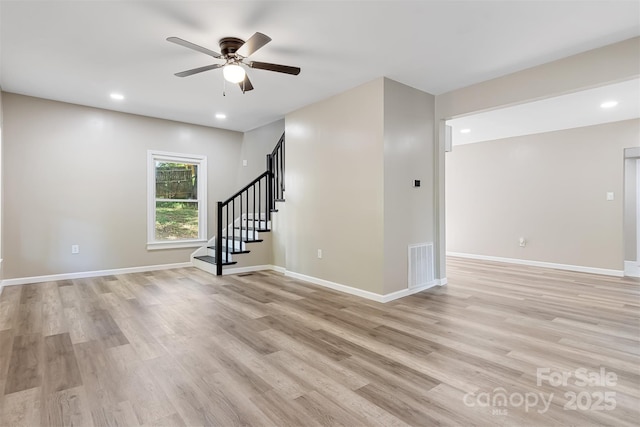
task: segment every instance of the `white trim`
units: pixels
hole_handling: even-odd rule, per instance
[[[507,258],[483,255],[453,252],[447,252],[446,255],[448,256],[472,259],[491,261],[539,267],[595,274],[605,275],[619,277],[623,277],[625,273],[621,270],[607,269],[583,266],[569,265],[556,263],[519,259]]]
[[[423,286],[409,289],[409,288],[394,292],[389,294],[383,295],[345,285],[306,275],[289,271],[285,271],[285,276],[294,278],[342,292],[361,297],[378,302],[383,303],[389,302],[396,299],[408,296],[439,285],[446,283],[446,278],[444,281],[437,279],[430,283]]]
[[[277,272],[279,273],[286,274],[286,268],[279,266],[272,265],[272,269]]]
[[[156,206],[156,177],[155,173],[157,160],[175,162],[196,164],[198,166],[197,187],[198,200],[190,201],[198,204],[198,219],[199,235],[197,241],[202,243],[206,241],[207,237],[207,209],[208,205],[207,200],[207,156],[194,154],[175,153],[155,150],[147,150],[147,250],[164,249],[168,249],[182,247],[195,247],[198,245],[190,244],[197,240],[161,241],[155,240]],[[175,246],[180,242],[190,243],[184,246]],[[178,202],[181,200],[174,200]]]
[[[124,274],[163,270],[190,267],[194,265],[190,262],[186,262],[182,263],[178,263],[124,268],[105,270],[91,271],[72,273],[59,274],[21,278],[7,279],[1,281],[0,284],[3,286],[20,285],[25,284],[74,279],[95,277],[120,274]]]
[[[187,248],[200,247],[207,244],[208,240],[197,240],[190,240],[168,241],[163,241],[147,242],[147,250],[155,250],[172,249]]]
[[[275,270],[275,266],[271,265],[258,265],[256,266],[252,266],[232,268],[223,269],[223,275],[239,274],[258,271],[271,270]]]
[[[435,279],[431,282],[422,286],[411,288],[405,289],[388,294],[382,296],[382,301],[379,301],[384,303],[415,294],[416,293],[438,286],[443,286],[444,284],[441,280]],[[445,281],[446,284],[446,278]]]
[[[631,261],[624,261],[624,274],[625,276],[634,277],[640,277],[640,262],[636,261],[637,262]]]

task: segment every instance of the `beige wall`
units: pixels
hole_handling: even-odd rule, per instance
[[[243,138],[240,156],[240,161],[238,164],[238,176],[237,185],[239,189],[261,174],[266,171],[266,155],[272,152],[283,132],[285,127],[284,123],[284,119],[272,123],[244,133]],[[243,166],[242,160],[247,160],[247,166]]]
[[[286,209],[286,270],[381,294],[383,291],[383,169],[384,165],[383,140],[383,79],[380,78],[338,95],[288,114],[285,119],[286,129]],[[323,249],[323,258],[318,260],[317,249]]]
[[[407,288],[407,254],[409,245],[419,243],[433,242],[434,238],[433,159],[434,150],[433,143],[434,96],[388,79],[384,79],[384,294]],[[421,187],[415,189],[412,185],[415,178],[421,180]]]
[[[439,95],[437,99],[438,118],[449,118],[545,98],[578,91],[614,82],[627,80],[640,74],[640,36],[631,39],[575,55],[535,67]]]
[[[623,270],[623,168],[624,148],[637,145],[640,140],[640,119],[466,145],[455,147],[446,157],[447,251],[618,270]],[[518,243],[519,236],[527,240],[527,247],[521,248]],[[607,201],[605,194],[614,191],[615,201]]]
[[[5,191],[3,233],[5,279],[64,273],[186,262],[193,249],[146,251],[147,204],[147,173],[146,168],[147,150],[152,149],[181,153],[202,154],[208,156],[208,235],[212,236],[214,229],[215,202],[227,197],[237,189],[236,178],[242,140],[240,133],[126,114],[5,93],[3,98],[4,114],[4,157]],[[73,244],[80,245],[80,254],[72,255],[69,248]]]
[[[279,211],[274,217],[274,263],[290,271],[383,295],[407,288],[407,253],[409,244],[433,242],[433,130],[434,96],[385,78],[380,78],[339,95],[301,109],[286,116],[287,153],[286,202],[278,207]],[[414,178],[423,181],[420,188],[412,188]],[[323,249],[323,259],[317,257],[317,249]]]
[[[637,77],[640,73],[640,36],[625,41],[552,62],[436,96],[436,122],[440,126],[443,120],[486,110],[538,100]],[[442,278],[446,277],[445,197],[445,157],[444,140],[438,136],[436,146],[435,179],[437,235],[436,244],[438,277]]]

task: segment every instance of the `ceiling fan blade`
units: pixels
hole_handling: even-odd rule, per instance
[[[166,40],[173,43],[186,47],[216,58],[222,58],[221,54],[210,50],[201,46],[192,43],[177,37],[168,37]]]
[[[249,67],[253,68],[283,73],[294,75],[298,75],[301,70],[299,67],[295,67],[283,65],[253,61],[248,63]]]
[[[248,76],[248,74],[245,74],[245,77],[244,81],[239,83],[239,85],[243,93],[247,91],[253,90],[254,88]]]
[[[252,54],[271,41],[272,39],[264,34],[257,32],[249,38],[236,52],[243,57],[247,57]]]
[[[184,71],[183,72],[175,73],[176,76],[181,77],[186,77],[195,74],[214,69],[220,68],[224,66],[224,64],[212,64],[214,65],[210,65],[197,68]]]

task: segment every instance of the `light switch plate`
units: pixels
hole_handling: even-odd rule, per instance
[[[607,192],[606,195],[606,200],[609,201],[613,201],[614,199],[614,192]]]

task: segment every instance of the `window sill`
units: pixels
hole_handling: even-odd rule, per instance
[[[207,240],[190,240],[186,241],[174,241],[152,242],[147,242],[147,250],[161,250],[170,249],[193,248],[200,247],[207,243]]]

